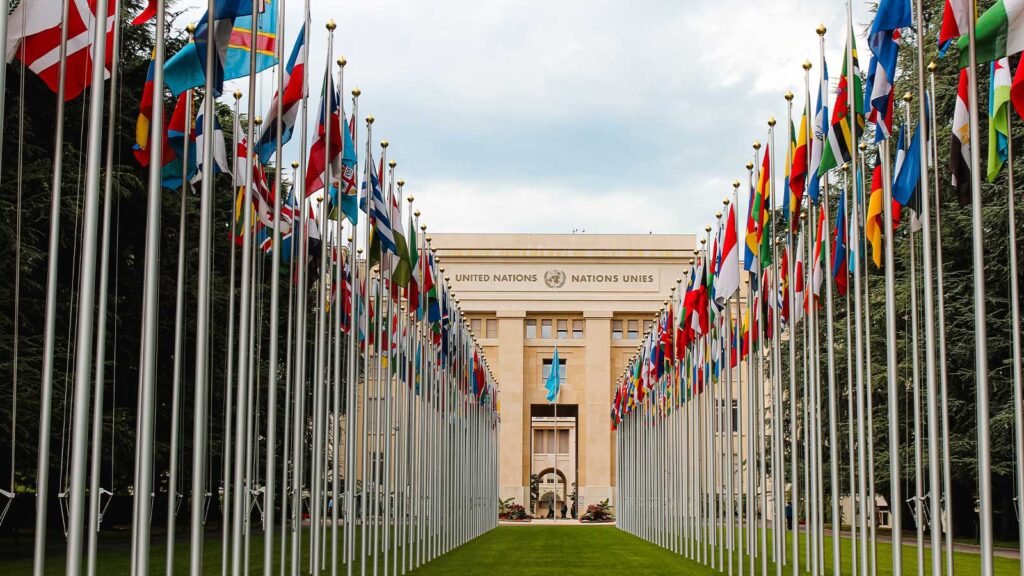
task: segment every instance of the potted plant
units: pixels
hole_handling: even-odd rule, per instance
[[[580,521],[588,523],[609,523],[614,521],[614,517],[612,514],[612,508],[609,503],[609,499],[603,499],[600,503],[589,505],[585,514],[581,517]]]
[[[532,519],[527,513],[525,507],[520,504],[514,502],[514,498],[507,499],[498,501],[498,508],[499,520],[507,521],[528,522]]]

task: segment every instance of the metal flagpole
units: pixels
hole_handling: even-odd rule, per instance
[[[883,188],[883,228],[885,240],[886,333],[889,431],[890,471],[890,505],[892,528],[892,560],[894,573],[902,573],[902,507],[901,476],[899,452],[900,446],[899,440],[898,403],[899,399],[897,373],[896,328],[893,232],[891,228],[892,216],[892,201],[891,174],[889,162],[889,142],[884,140],[879,144],[882,166]]]
[[[283,378],[285,382],[285,395],[284,434],[282,441],[281,524],[282,535],[280,549],[279,574],[284,576],[288,557],[288,539],[289,497],[288,464],[291,459],[291,408],[295,403],[292,393],[293,338],[294,334],[293,312],[295,297],[295,275],[297,271],[297,249],[302,231],[301,224],[301,213],[294,213],[294,200],[290,205],[293,211],[291,219],[291,241],[289,246],[288,287],[286,322],[286,357]],[[299,182],[299,162],[293,161],[291,165],[293,177],[292,199],[295,193],[295,183]],[[295,341],[300,341],[296,336]]]
[[[273,198],[273,219],[270,285],[269,349],[267,373],[267,415],[266,459],[264,493],[264,572],[264,576],[271,576],[275,532],[274,509],[276,481],[277,417],[277,389],[281,378],[279,374],[278,357],[280,312],[279,305],[280,266],[282,246],[281,229],[282,224],[281,207],[283,153],[282,155],[284,75],[282,70],[277,73],[275,124],[275,172]],[[281,0],[277,13],[277,57],[279,63],[284,62],[285,26],[285,0]],[[282,474],[285,474],[287,458],[282,459]],[[291,231],[294,240],[294,219]],[[290,381],[286,370],[284,380]],[[289,399],[286,394],[285,402],[287,407]],[[282,516],[282,531],[285,525]],[[282,507],[286,500],[282,497]],[[297,180],[292,186],[298,186]],[[291,351],[286,349],[286,356]]]
[[[197,576],[204,572],[203,549],[204,501],[197,498],[197,494],[205,494],[207,441],[208,381],[210,326],[210,276],[211,230],[214,180],[213,170],[214,158],[212,140],[214,133],[215,101],[209,97],[212,93],[213,75],[207,75],[203,133],[204,142],[200,199],[197,294],[196,308],[195,383],[193,424],[192,497],[190,532],[190,575]],[[208,42],[206,60],[206,70],[213,70],[214,42]],[[216,0],[209,0],[208,7],[211,23],[215,20]],[[232,263],[234,256],[234,247],[232,243]]]
[[[255,114],[256,64],[255,57],[250,58],[248,107],[246,135],[246,157],[244,183],[242,254],[238,350],[238,366],[236,374],[236,403],[240,410],[235,416],[235,441],[240,448],[249,442],[246,421],[247,410],[241,410],[248,400],[250,383],[249,374],[250,335],[252,287],[250,280],[253,264],[252,248],[253,244],[252,209],[254,122]],[[242,545],[243,513],[248,516],[247,508],[249,483],[244,452],[239,448],[234,454],[232,528],[232,551],[231,574],[237,576],[242,572]],[[250,46],[257,46],[259,0],[252,0],[252,26],[250,36]],[[209,133],[208,138],[215,136]]]
[[[787,272],[788,282],[785,295],[788,299],[789,316],[788,320],[789,342],[789,382],[791,473],[790,471],[791,494],[790,499],[793,519],[792,534],[793,576],[799,576],[799,512],[798,461],[797,438],[796,362],[795,338],[796,334],[795,267],[796,255],[794,251],[793,231],[797,222],[800,206],[792,204],[792,198],[787,198],[790,203],[789,223],[787,221],[787,248],[789,256],[787,260],[788,266]],[[792,102],[793,96],[791,92],[786,94],[789,116],[789,125],[792,126]],[[804,73],[806,85],[808,79],[808,68]]]
[[[945,531],[946,563],[946,574],[953,574],[952,534],[951,483],[949,432],[947,375],[945,330],[942,239],[941,230],[941,200],[939,192],[938,166],[936,161],[933,165],[935,224],[936,298],[938,333],[940,398],[942,436],[942,497],[939,503],[944,503],[945,512],[933,516],[933,522],[938,522],[938,528],[941,533],[944,519],[947,527]],[[935,156],[937,144],[936,115],[931,114],[930,124],[933,158]],[[929,73],[930,93],[935,94],[934,77],[935,63],[931,62],[928,67]],[[932,489],[934,495],[938,489],[937,482]]]
[[[918,347],[917,278],[915,227],[922,215],[915,213],[911,219],[909,227],[910,277],[911,296],[910,303],[912,381],[913,409],[914,479],[914,512],[915,516],[917,569],[919,576],[924,574],[924,545],[923,507],[922,503],[924,491],[922,473],[921,446],[920,369]],[[910,102],[912,95],[908,92],[903,97],[904,105],[905,130],[909,130]],[[923,243],[928,244],[927,237]]]
[[[1014,428],[1016,482],[1016,497],[1018,509],[1019,548],[1024,553],[1024,516],[1020,512],[1020,506],[1024,505],[1024,416],[1021,412],[1021,407],[1024,403],[1024,393],[1021,380],[1021,350],[1018,273],[1017,262],[1017,247],[1015,205],[1015,179],[1013,171],[1012,114],[1007,113],[1007,174],[1008,184],[1007,189],[1008,226],[1011,320],[1012,348],[1013,360]],[[933,540],[939,540],[933,525]],[[932,516],[937,519],[937,515]]]
[[[360,323],[360,318],[367,314],[366,298],[361,298],[363,283],[368,283],[368,273],[359,274],[359,256],[361,249],[357,247],[358,227],[353,221],[350,244],[351,302],[352,300],[351,325],[349,340],[349,380],[348,401],[346,406],[347,441],[348,457],[345,462],[347,471],[345,476],[347,537],[346,546],[347,576],[352,576],[354,568],[355,554],[356,504],[355,500],[357,459],[357,448],[364,439],[365,428],[357,435],[359,415],[365,408],[365,400],[360,404],[358,398],[360,368],[358,364],[360,362],[359,335],[361,329],[365,338],[366,332]],[[357,127],[358,123],[358,100],[361,90],[357,87],[351,91],[353,108],[351,117],[353,145],[358,149]],[[359,188],[359,171],[357,166],[351,168],[357,196]],[[364,228],[369,231],[369,215],[364,222]],[[369,198],[367,194],[367,216],[369,213]]]
[[[185,235],[187,196],[189,190],[188,175],[188,146],[183,148],[182,179],[179,207],[177,273],[175,302],[174,361],[172,372],[171,429],[168,463],[167,550],[174,551],[178,497],[178,448],[181,376],[184,368],[183,363],[184,331]],[[174,553],[168,553],[166,559],[165,573],[170,576],[174,573]],[[191,122],[191,89],[187,92],[186,131]]]
[[[45,551],[47,528],[47,509],[49,501],[50,443],[51,437],[51,413],[53,389],[53,368],[56,344],[55,332],[58,264],[61,249],[60,238],[61,203],[63,179],[64,129],[67,43],[68,39],[68,26],[61,26],[58,67],[58,85],[56,101],[54,146],[49,235],[47,258],[47,275],[43,349],[39,417],[36,484],[36,513],[34,533],[33,576],[43,576],[45,567]],[[68,21],[70,0],[63,0],[61,22]]]
[[[223,491],[222,510],[221,575],[225,576],[228,572],[230,548],[229,550],[231,519],[230,508],[232,500],[232,465],[233,433],[231,417],[233,413],[232,382],[234,378],[234,360],[235,300],[236,294],[235,285],[236,275],[235,270],[236,244],[238,239],[237,222],[239,216],[238,210],[243,208],[235,200],[232,205],[232,220],[231,251],[229,269],[229,304],[227,334],[225,345],[226,364],[223,396],[224,408],[223,418],[224,428],[222,476]],[[234,100],[233,153],[237,154],[238,143],[241,136],[239,105],[242,95],[241,91],[236,89],[233,94]],[[237,170],[232,170],[232,196],[237,195],[239,187]],[[214,115],[216,109],[215,100],[212,105],[204,114]],[[204,103],[210,99],[204,98]]]
[[[378,339],[370,331],[369,316],[377,310],[370,310],[370,299],[373,293],[375,278],[370,278],[370,231],[373,226],[372,214],[373,192],[370,178],[363,181],[365,188],[364,196],[366,201],[367,224],[365,228],[364,244],[367,255],[364,259],[365,292],[362,298],[366,304],[366,312],[362,320],[363,331],[366,343],[363,359],[362,412],[360,423],[360,437],[363,441],[361,453],[361,474],[362,484],[360,500],[361,539],[360,576],[366,575],[369,535],[369,527],[367,522],[369,491],[369,442],[367,436],[368,429],[370,364],[373,342]],[[370,157],[373,117],[369,115],[366,119],[367,129],[366,154],[366,173],[373,169]]]
[[[851,334],[851,298],[848,288],[844,296],[845,324],[846,329],[844,346],[846,351],[847,380],[846,384],[848,433],[847,460],[849,471],[849,496],[851,504],[851,574],[858,574],[858,533],[856,519],[857,508],[856,489],[856,473],[854,453],[854,405],[853,401],[854,373],[854,361],[851,343],[854,339]],[[844,183],[843,196],[849,206],[851,195],[854,205],[858,202],[859,188],[851,194],[850,190],[858,184],[848,179]],[[849,235],[850,223],[856,224],[856,220],[852,220],[844,213],[844,225]],[[849,262],[844,272],[845,280],[849,285]],[[854,260],[854,267],[860,268],[859,251],[857,251],[858,260]],[[866,144],[860,143],[861,153],[866,148]],[[845,258],[849,259],[849,250],[847,246]]]
[[[67,574],[76,575],[81,572],[82,548],[85,525],[86,481],[86,465],[88,458],[89,405],[92,370],[92,358],[96,264],[96,249],[98,230],[98,213],[100,198],[100,178],[102,154],[102,120],[104,97],[104,66],[94,66],[92,72],[88,118],[88,136],[86,154],[86,185],[79,294],[73,402],[72,443],[70,461],[70,494],[67,551]],[[92,43],[92,62],[105,61],[106,41],[106,26],[96,23]],[[163,45],[160,25],[163,21],[161,12],[158,17],[156,55],[158,65],[162,67]],[[160,181],[150,177],[150,194],[157,197],[156,207],[159,208]],[[95,11],[106,22],[107,0],[96,0]],[[157,134],[162,133],[162,108],[154,106],[154,114],[160,113],[160,119],[153,118]],[[143,394],[151,392],[153,382],[146,379]],[[143,355],[144,367],[152,367],[152,357]],[[147,260],[146,273],[152,271]],[[157,144],[152,150],[161,152]],[[149,205],[151,211],[155,203],[151,201]],[[156,212],[156,227],[160,225]],[[155,217],[150,213],[150,225]],[[147,300],[146,311],[151,311]],[[143,423],[152,423],[144,418]]]
[[[993,569],[992,503],[991,490],[991,453],[989,423],[989,395],[983,237],[980,154],[979,142],[978,79],[976,40],[976,16],[973,10],[968,20],[969,60],[968,70],[970,133],[971,204],[972,212],[972,247],[975,329],[975,362],[978,462],[978,499],[981,557],[981,575],[991,576]],[[894,567],[898,556],[894,553]]]
[[[828,412],[829,458],[831,515],[833,526],[832,551],[834,572],[841,573],[841,563],[839,529],[839,493],[837,428],[836,407],[837,398],[834,351],[834,311],[833,284],[830,272],[825,274],[826,308],[826,338],[828,393]],[[832,236],[830,228],[829,197],[829,188],[825,179],[823,189],[821,210],[824,214],[823,237],[822,243],[825,261],[831,267],[833,258],[830,240]],[[854,69],[849,65],[848,70]]]
[[[89,488],[88,492],[89,504],[87,556],[86,572],[90,576],[96,576],[96,553],[101,513],[100,492],[103,438],[103,417],[106,345],[107,313],[109,285],[110,231],[113,179],[114,136],[117,125],[117,114],[118,100],[116,96],[119,77],[117,65],[111,68],[110,88],[111,96],[109,100],[102,226],[100,245],[100,263],[99,280],[95,360],[96,380],[93,402],[92,438]],[[121,13],[120,0],[114,0],[114,21],[112,41],[112,62],[119,62]],[[7,24],[7,10],[0,10],[0,37],[6,38]],[[0,71],[0,94],[4,94],[6,67]],[[6,42],[0,50],[0,56],[6,57]],[[3,120],[0,118],[0,134],[3,134]],[[5,96],[0,95],[0,106]],[[12,461],[12,479],[14,473]]]

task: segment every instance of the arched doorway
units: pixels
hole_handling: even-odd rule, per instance
[[[568,481],[564,473],[552,467],[548,467],[540,471],[538,475],[539,487],[539,496],[534,516],[541,518],[548,518],[552,509],[555,517],[560,517],[561,505],[566,502]]]

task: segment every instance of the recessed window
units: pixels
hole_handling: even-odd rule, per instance
[[[548,319],[541,320],[541,339],[548,339],[552,338],[552,320]]]
[[[497,319],[486,319],[486,338],[497,338]]]
[[[573,320],[573,328],[572,339],[583,339],[584,335],[584,324],[583,320]]]
[[[525,338],[530,339],[535,339],[537,336],[537,323],[536,319],[527,319],[525,323]]]
[[[612,340],[621,340],[623,337],[623,320],[612,320]]]
[[[628,320],[627,327],[628,325],[628,331],[627,338],[632,340],[639,339],[639,321],[635,319],[632,320]]]
[[[561,319],[557,321],[557,339],[568,339],[568,320]]]
[[[645,320],[643,321],[644,333],[645,333],[649,332],[653,327],[653,321],[651,320]]]
[[[471,319],[471,331],[475,336],[479,336],[481,333],[481,319]]]
[[[547,380],[551,373],[552,363],[552,359],[544,359],[542,365],[542,383],[546,383]],[[559,359],[559,377],[560,385],[564,385],[566,381],[566,359]]]

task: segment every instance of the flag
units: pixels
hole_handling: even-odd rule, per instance
[[[739,268],[736,226],[735,205],[730,203],[728,215],[721,250],[722,255],[715,295],[716,302],[721,306],[739,289]]]
[[[757,193],[753,187],[749,190],[747,220],[744,239],[744,270],[749,272],[756,270],[757,252],[756,252],[759,247],[757,240],[757,224],[756,217],[757,211],[755,204],[757,201]]]
[[[877,268],[881,268],[882,254],[883,191],[883,184],[881,164],[877,163],[874,169],[872,177],[872,187],[866,216],[865,229],[865,235],[872,248],[872,258]]]
[[[372,245],[368,257],[372,263],[379,261],[381,248],[397,255],[390,217],[390,211],[384,198],[377,169],[373,164],[372,155],[367,160],[363,184],[364,191],[362,207],[369,206],[372,228],[373,242],[379,242],[380,247],[375,250]],[[365,202],[367,197],[371,198],[369,202]]]
[[[832,254],[832,274],[835,281],[840,296],[845,295],[848,281],[847,254],[848,247],[846,213],[846,194],[844,193],[839,196],[839,203],[837,211]]]
[[[940,47],[947,46],[951,41],[956,40],[966,32],[969,24],[971,5],[970,0],[944,0],[944,7],[941,27],[938,40]]]
[[[922,169],[920,160],[921,146],[921,128],[919,124],[908,148],[904,144],[905,136],[909,126],[904,126],[899,137],[897,149],[897,157],[894,180],[892,188],[892,195],[893,201],[898,203],[902,206],[909,206],[914,209],[916,214],[920,214],[921,209],[917,190],[919,185]]]
[[[326,187],[325,176],[328,162],[332,173],[336,176],[341,173],[340,163],[337,161],[344,145],[341,136],[339,98],[334,86],[333,77],[330,73],[330,64],[328,64],[324,78],[318,118],[318,125],[316,137],[309,151],[308,164],[305,176],[305,192],[307,196]],[[330,141],[328,146],[328,136]]]
[[[787,216],[791,221],[791,227],[795,232],[799,227],[799,214],[806,183],[808,168],[808,129],[810,100],[809,94],[801,119],[799,132],[796,137],[796,143],[792,158],[792,166],[790,170],[788,183],[790,192],[787,196],[790,200],[792,214]]]
[[[18,58],[56,94],[59,86],[62,17],[64,0],[31,0],[20,2],[8,19],[7,58]],[[74,100],[90,85],[92,77],[92,46],[96,31],[90,28],[94,25],[94,3],[78,0],[68,3],[64,101]],[[107,78],[111,66],[115,1],[108,2],[108,11],[106,21],[105,66]]]
[[[196,173],[192,180],[193,184],[201,180],[204,167],[205,148],[207,139],[204,133],[206,108],[206,99],[199,106],[196,122]],[[214,165],[212,174],[225,173],[230,174],[226,153],[225,137],[216,115],[214,112],[213,123],[214,130],[212,140]],[[244,179],[244,175],[235,175]]]
[[[819,213],[819,217],[814,254],[814,260],[812,270],[812,292],[815,299],[821,298],[821,288],[824,275],[824,256],[822,248],[822,240],[825,217],[825,213],[823,209]]]
[[[991,76],[989,96],[989,142],[987,172],[987,178],[989,182],[993,182],[998,174],[1007,158],[1008,118],[1008,103],[1010,99],[1011,87],[1011,82],[1008,59],[1004,57],[991,63]]]
[[[224,81],[248,76],[250,69],[252,18],[252,2],[244,0],[216,0],[215,19],[212,24],[212,33],[208,13],[204,13],[195,30],[193,42],[184,46],[165,63],[165,83],[175,96],[188,89],[205,85],[207,72],[205,67],[207,47],[211,40],[214,44],[214,63],[213,78],[214,96],[222,94]],[[257,73],[275,64],[276,14],[276,3],[272,0],[263,0],[266,10],[258,15],[256,57],[256,69]]]
[[[150,160],[149,146],[151,139],[150,131],[153,111],[153,93],[154,89],[153,78],[155,67],[155,60],[152,54],[140,102],[140,109],[136,124],[136,140],[133,146],[133,154],[140,166],[145,167],[149,166]],[[167,143],[167,136],[166,131],[162,136],[164,143],[162,150],[162,166],[168,164],[174,157],[175,152]]]
[[[951,182],[961,206],[965,206],[971,202],[970,146],[970,126],[968,100],[968,72],[966,68],[961,68],[960,73],[957,95],[952,125],[952,136],[950,140],[950,164]]]
[[[853,148],[856,144],[853,140],[853,127],[849,116],[854,115],[858,134],[863,132],[864,119],[860,112],[863,108],[863,96],[854,34],[851,28],[848,39],[847,50],[836,94],[835,106],[832,112],[831,124],[818,173],[823,176],[827,171],[850,161]],[[847,68],[849,59],[852,59],[853,68],[852,73]],[[850,109],[850,90],[853,94],[853,110]]]
[[[395,247],[395,253],[397,257],[392,260],[391,281],[395,286],[408,287],[412,274],[412,268],[407,241],[402,229],[403,218],[397,195],[391,193],[391,210],[390,221],[392,225],[392,235]]]
[[[147,0],[147,6],[132,20],[131,24],[134,26],[139,26],[146,23],[156,15],[157,11],[158,0]]]
[[[771,170],[770,149],[766,144],[758,185],[758,211],[759,215],[757,233],[757,238],[760,245],[756,252],[762,269],[772,264],[771,233],[765,234],[765,230],[769,226],[773,211],[771,193]]]
[[[1020,116],[1024,117],[1024,72],[1023,67],[1018,64],[1018,67],[1014,75],[1010,92],[1010,97],[1014,108]]]
[[[161,171],[161,177],[163,181],[163,187],[173,190],[178,189],[182,184],[183,179],[189,181],[194,177],[197,165],[196,144],[196,135],[191,116],[192,112],[190,108],[192,101],[190,92],[186,91],[179,95],[166,130],[166,144],[174,153],[173,159],[164,165]],[[184,166],[184,158],[187,150],[188,166]]]
[[[811,145],[811,154],[808,169],[810,176],[810,181],[808,185],[808,194],[812,202],[817,203],[820,195],[822,175],[820,171],[824,150],[824,144],[829,137],[828,106],[829,83],[828,79],[827,64],[822,60],[823,67],[819,87],[813,125],[813,133],[814,139]]]
[[[978,63],[989,62],[1024,51],[1024,0],[999,0],[982,14],[976,21],[976,55]],[[969,36],[963,34],[958,41],[960,55],[959,62],[960,68],[969,66]]]
[[[307,93],[306,76],[304,72],[305,62],[305,26],[303,25],[298,32],[293,50],[282,72],[283,96],[276,93],[260,128],[260,132],[254,149],[264,163],[269,162],[277,147],[277,117],[279,104],[282,111],[281,121],[282,131],[280,142],[282,146],[290,140],[294,130],[300,102]]]
[[[876,141],[887,138],[891,132],[892,122],[893,89],[895,80],[898,51],[899,30],[912,25],[910,0],[880,0],[868,37],[869,48],[873,55],[873,61],[868,71],[869,76],[868,81],[871,88],[869,92],[868,112],[874,119],[880,138],[876,136]]]
[[[784,221],[792,227],[794,227],[798,218],[799,206],[794,197],[792,179],[792,173],[794,166],[794,159],[796,154],[797,140],[794,124],[790,120],[789,127],[789,143],[784,171],[783,211]]]
[[[799,233],[797,242],[794,266],[794,277],[793,282],[795,310],[793,310],[793,324],[799,323],[803,316],[803,308],[802,303],[805,296],[804,266],[805,256],[805,246],[804,231],[802,228]]]

